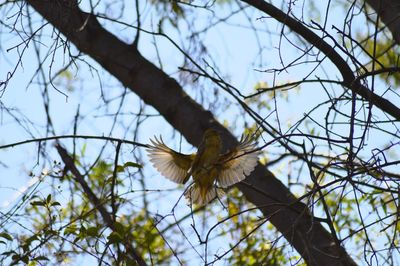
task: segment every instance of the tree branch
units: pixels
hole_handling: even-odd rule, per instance
[[[400,46],[400,2],[397,0],[366,0],[365,2],[369,4],[378,14],[383,23],[388,27],[392,34],[396,43]]]
[[[104,136],[82,135],[61,135],[59,136],[51,136],[47,137],[30,139],[3,145],[0,145],[0,149],[12,148],[16,146],[37,142],[42,142],[51,140],[68,139],[68,138],[75,139],[93,139],[111,141],[119,143],[119,142],[136,146],[147,148],[149,146],[148,145],[128,140],[110,137]]]
[[[27,2],[60,31],[83,52],[90,56],[146,102],[153,107],[176,129],[182,133],[189,142],[196,146],[200,143],[202,135],[207,128],[214,127],[221,131],[225,147],[232,147],[238,142],[231,133],[214,119],[213,115],[189,97],[177,82],[159,69],[141,55],[135,47],[124,43],[102,27],[93,15],[81,11],[75,1],[60,1],[28,0]],[[247,179],[245,183],[241,183],[237,185],[247,199],[258,207],[263,213],[296,249],[309,265],[355,265],[344,249],[335,243],[333,238],[320,223],[315,220],[310,214],[307,207],[296,199],[294,195],[270,172],[263,165],[259,165]]]
[[[340,72],[343,78],[342,84],[360,96],[365,100],[371,103],[383,111],[400,121],[400,109],[389,101],[373,92],[363,85],[362,85],[360,81],[354,74],[352,70],[344,59],[336,52],[332,46],[331,46],[320,37],[300,22],[274,6],[262,0],[241,0],[244,2],[256,8],[272,17],[287,26],[325,54]]]
[[[115,231],[115,223],[113,219],[106,209],[101,201],[97,197],[84,179],[83,175],[79,171],[76,167],[73,159],[68,153],[61,145],[57,144],[56,148],[67,169],[75,176],[75,180],[80,184],[84,192],[87,196],[96,209],[100,212],[100,214],[108,227]],[[124,245],[128,255],[141,266],[145,266],[147,265],[132,245],[132,243],[128,243],[127,244],[125,240]]]

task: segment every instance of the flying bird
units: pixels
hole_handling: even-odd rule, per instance
[[[208,203],[216,197],[220,197],[224,194],[221,188],[225,188],[244,180],[254,169],[257,164],[259,151],[255,151],[256,145],[249,137],[242,137],[238,145],[227,153],[221,154],[222,142],[219,133],[214,129],[207,129],[204,134],[202,141],[198,149],[197,153],[189,154],[182,154],[168,147],[164,142],[161,137],[151,141],[152,145],[149,145],[147,149],[149,158],[153,165],[163,176],[172,181],[179,184],[185,184],[192,175],[193,183],[190,187],[186,189],[185,196],[191,203],[202,206]]]

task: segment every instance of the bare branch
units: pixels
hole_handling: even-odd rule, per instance
[[[306,27],[299,21],[272,5],[262,0],[241,0],[264,12],[287,26],[325,54],[337,68],[343,76],[343,85],[362,97],[365,100],[371,103],[400,121],[400,109],[388,100],[376,94],[360,83],[359,79],[354,74],[352,70],[344,59],[336,52],[332,46],[331,46],[320,37],[308,28]]]
[[[87,196],[94,206],[100,213],[107,226],[113,230],[115,230],[115,222],[111,216],[98,198],[90,188],[82,175],[76,167],[73,159],[63,147],[59,143],[56,146],[58,152],[62,159],[64,163],[66,168],[75,176],[75,180],[80,184],[83,190]],[[143,266],[147,265],[135,249],[132,244],[127,241],[126,240],[124,244],[128,254],[128,256],[132,256],[132,258],[139,264],[137,265]]]

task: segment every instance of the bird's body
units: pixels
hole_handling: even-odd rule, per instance
[[[158,170],[167,178],[177,183],[186,183],[189,177],[193,177],[194,184],[187,189],[185,193],[185,197],[195,204],[202,205],[206,204],[217,196],[219,197],[223,195],[223,190],[215,186],[216,180],[223,187],[227,187],[244,179],[254,168],[258,160],[257,152],[251,153],[255,146],[247,139],[243,139],[235,149],[225,154],[221,154],[222,142],[219,133],[213,129],[208,129],[204,134],[203,139],[196,154],[188,155],[179,153],[169,148],[163,143],[162,139],[153,141],[148,150],[150,159],[154,166]]]
[[[200,147],[193,162],[189,175],[192,175],[194,182],[195,183],[193,187],[189,188],[188,192],[185,194],[188,199],[188,197],[194,202],[202,202],[202,201],[206,203],[211,200],[217,195],[217,191],[219,191],[221,196],[223,191],[216,188],[213,189],[213,186],[218,176],[219,171],[217,163],[221,152],[222,144],[219,134],[214,130],[207,130],[199,147]]]

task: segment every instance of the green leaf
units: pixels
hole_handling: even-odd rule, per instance
[[[30,237],[25,240],[25,245],[29,246],[33,241],[38,240],[38,236],[36,235],[34,235]]]
[[[133,162],[127,162],[124,164],[124,168],[128,167],[132,167],[141,168],[143,167],[143,165]]]
[[[1,255],[10,256],[12,254],[16,254],[16,252],[14,251],[8,251],[1,253]]]
[[[87,145],[88,144],[84,143],[82,148],[80,152],[81,152],[81,156],[84,157],[85,155],[86,150],[87,146]]]
[[[172,4],[172,10],[178,15],[182,15],[184,14],[183,9],[176,3],[178,2],[173,1]]]
[[[99,236],[98,235],[99,228],[95,226],[87,228],[87,235],[93,237]]]
[[[380,204],[382,207],[385,214],[387,214],[387,206],[385,202],[381,197],[380,199]]]
[[[115,232],[113,232],[106,238],[108,239],[110,243],[118,243],[122,242],[123,238],[122,237],[119,233]]]
[[[46,235],[58,235],[58,232],[54,230],[45,230],[44,233]]]
[[[123,235],[125,232],[125,227],[122,223],[118,222],[115,222],[115,231],[120,234]]]
[[[68,227],[64,230],[64,235],[75,234],[75,236],[78,229],[76,225],[72,225]]]
[[[58,202],[53,202],[52,201],[51,206],[60,206],[62,205]]]
[[[52,198],[51,194],[49,194],[46,199],[46,203],[49,204],[50,203]]]
[[[13,240],[12,236],[7,233],[3,232],[1,234],[0,232],[0,237],[3,238],[4,238],[11,241]]]
[[[29,258],[26,254],[25,256],[21,257],[21,260],[26,264],[30,263],[29,262]]]
[[[82,225],[79,232],[79,236],[82,238],[85,238],[87,234],[87,230],[85,226],[83,225]]]
[[[48,261],[49,259],[47,257],[43,256],[37,256],[39,257],[35,257],[34,260],[39,261],[40,260],[44,260]]]
[[[116,170],[117,168],[117,172],[124,172],[124,167],[120,165],[117,165]]]
[[[140,168],[144,167],[142,165],[134,162],[126,162],[123,166],[119,165],[117,165],[117,172],[122,172],[126,169],[125,168],[129,167]]]
[[[33,206],[45,206],[45,203],[42,201],[33,201],[29,203]]]

